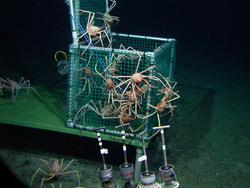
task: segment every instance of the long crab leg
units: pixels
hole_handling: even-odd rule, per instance
[[[48,175],[53,175],[46,172],[40,168],[35,172],[35,173],[32,178],[30,183],[30,187],[32,187],[32,184],[35,177],[38,172],[40,171],[45,174]]]
[[[26,89],[31,89],[36,93],[38,97],[42,100],[42,98],[39,94],[35,89],[36,88],[30,87],[22,87],[23,89],[28,88]]]

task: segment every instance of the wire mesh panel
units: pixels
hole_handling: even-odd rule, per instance
[[[131,46],[135,49],[144,53],[148,52],[147,55],[151,57],[152,64],[157,64],[158,67],[162,75],[163,75],[170,78],[170,81],[173,81],[173,75],[175,64],[176,59],[175,59],[176,40],[171,38],[169,39],[164,38],[152,37],[133,35],[124,34],[112,33],[112,48],[120,48],[120,44],[122,44],[125,46]]]
[[[137,134],[146,129],[148,132],[146,137],[150,137],[153,133],[153,127],[157,121],[154,114],[156,110],[155,107],[158,104],[162,97],[158,90],[162,87],[164,81],[160,81],[168,78],[172,81],[175,62],[175,49],[176,41],[173,39],[166,39],[113,33],[110,37],[112,41],[112,46],[108,48],[103,47],[80,45],[70,45],[70,70],[68,80],[68,115],[67,126],[80,129],[84,131],[91,131],[91,129],[104,126],[106,128],[103,134],[110,134],[116,136],[120,136],[121,132],[115,129],[115,126],[126,123],[130,123],[129,129],[126,131],[132,139],[137,139]],[[135,85],[134,76],[136,72],[142,75],[142,80]]]

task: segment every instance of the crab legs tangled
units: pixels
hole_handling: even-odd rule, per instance
[[[110,55],[105,57],[105,68],[97,61],[94,66],[94,73],[97,78],[96,79],[101,81],[96,84],[98,87],[100,95],[97,100],[92,98],[85,103],[77,112],[74,119],[74,124],[78,123],[79,119],[85,120],[87,115],[87,111],[91,111],[98,115],[103,119],[117,119],[119,124],[130,123],[128,122],[139,120],[143,122],[148,118],[156,114],[163,116],[170,113],[172,118],[172,112],[175,106],[171,104],[173,101],[179,98],[178,92],[173,90],[175,90],[176,82],[171,82],[168,78],[163,76],[157,66],[153,64],[146,63],[147,58],[143,56],[141,52],[137,51],[130,46],[126,48],[121,44],[119,53],[114,52]],[[127,66],[135,68],[130,68],[126,69]]]

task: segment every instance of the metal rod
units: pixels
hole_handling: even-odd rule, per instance
[[[77,38],[77,34],[76,25],[74,21],[74,17],[75,17],[74,13],[74,9],[73,0],[69,0],[69,4],[70,14],[72,15],[71,20],[72,34],[72,41],[75,41]]]
[[[128,124],[124,124],[116,126],[114,127],[116,128],[120,128],[130,125],[130,123],[126,123]]]
[[[145,130],[138,135],[141,136],[142,139],[143,153],[145,157],[145,161],[144,159],[145,165],[145,172],[148,173],[148,167],[147,158],[145,145],[144,134],[144,133],[148,132]]]
[[[100,129],[105,129],[105,127],[101,127],[97,128],[93,128],[92,130],[97,130],[97,135],[100,149],[101,157],[102,155],[103,167],[105,171],[107,168],[104,155],[106,153],[107,155],[106,149],[103,149],[102,144],[101,136],[100,133]]]
[[[168,128],[171,126],[161,126],[160,120],[159,113],[157,113],[158,123],[159,127],[157,127],[161,129],[161,133],[162,145],[164,160],[164,165],[167,166],[168,165],[167,160],[166,147],[165,143],[164,130],[163,128]]]
[[[104,169],[108,169],[107,168],[106,164],[103,150],[102,143],[100,135],[100,134],[99,130],[97,134],[100,150],[101,156],[102,156],[103,166]]]
[[[128,124],[119,125],[114,128],[122,128],[122,138],[123,146],[124,158],[125,164],[128,164],[127,159],[126,147],[125,140],[126,134],[124,128],[126,126],[130,125],[130,123],[126,123]]]
[[[118,33],[112,32],[112,35],[115,36],[129,37],[136,38],[146,39],[153,40],[157,40],[169,42],[176,41],[174,38],[162,38],[156,37],[144,36],[136,35],[128,34]]]
[[[123,142],[123,146],[124,158],[125,164],[129,163],[127,161],[126,147],[125,140],[126,133],[125,135],[125,131],[122,127],[122,131],[123,135],[122,138]]]

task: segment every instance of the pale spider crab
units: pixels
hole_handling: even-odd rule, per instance
[[[85,82],[84,83],[82,90],[75,95],[74,97],[76,97],[85,91],[87,84],[88,86],[88,95],[82,100],[84,101],[91,93],[91,86],[97,88],[98,88],[98,87],[93,78],[94,73],[89,65],[92,57],[93,52],[91,52],[88,62],[84,68],[77,69],[75,72],[83,71],[83,74],[84,76],[76,79],[84,79]],[[90,84],[93,83],[92,85]]]
[[[116,88],[120,88],[121,86],[125,85],[125,86],[121,94],[121,99],[123,99],[126,94],[126,93],[131,95],[135,97],[135,101],[134,101],[136,106],[135,109],[136,109],[139,103],[136,97],[137,96],[141,96],[137,94],[137,90],[138,91],[141,93],[145,93],[148,91],[146,91],[150,86],[149,82],[146,79],[159,82],[164,86],[167,88],[161,79],[160,79],[153,73],[155,70],[158,71],[158,68],[154,65],[140,72],[138,72],[141,60],[141,56],[138,51],[137,51],[130,46],[126,49],[122,44],[120,48],[124,48],[124,50],[129,50],[129,51],[134,53],[138,56],[138,60],[135,71],[132,75],[125,75],[127,76],[122,75],[118,75],[110,76],[112,78],[118,79],[122,79],[127,78],[127,80],[125,80],[116,85]],[[144,75],[145,72],[147,72],[150,71],[149,75]],[[137,110],[136,110],[135,111],[135,115],[137,115]],[[127,92],[131,90],[132,94]],[[143,89],[141,89],[141,84],[143,87]]]
[[[100,116],[103,118],[101,119],[118,119],[119,123],[122,124],[130,122],[136,119],[136,115],[135,117],[133,113],[132,114],[133,110],[132,109],[133,105],[132,103],[127,101],[128,102],[123,101],[121,105],[108,104],[105,100],[103,105],[101,101],[97,101],[99,102],[99,108],[91,99],[89,102],[79,109],[74,119],[74,125],[76,124],[76,120],[78,121],[81,116],[84,124],[85,126],[85,119],[86,113],[88,109],[94,112]],[[129,129],[133,132],[135,132],[142,128],[143,127],[145,123],[136,128],[138,129],[134,130],[133,129],[131,125],[129,125]],[[118,100],[113,101],[116,102],[114,103],[119,102],[119,103],[122,101]]]
[[[109,27],[110,25],[114,23],[114,21],[116,22],[115,25],[119,22],[119,17],[115,16],[111,16],[110,13],[110,12],[116,5],[116,0],[110,0],[112,3],[108,10],[107,10],[105,14],[101,13],[97,13],[103,15],[103,17],[101,18],[96,18],[98,19],[102,19],[104,21],[105,27]]]
[[[162,87],[161,89],[157,90],[161,92],[156,95],[164,94],[164,96],[162,100],[169,102],[171,102],[181,97],[178,95],[178,91],[174,91],[175,87],[177,84],[177,82],[172,81],[172,86],[171,86],[169,78],[167,78],[163,77],[160,73],[157,73],[165,82],[167,87]]]
[[[109,61],[106,55],[105,57],[106,61],[106,66],[107,68],[105,72],[106,72],[106,75],[114,75],[119,74],[120,70],[119,69],[121,68],[120,64],[121,56],[123,56],[119,54],[116,58],[116,54],[114,53],[113,52],[110,58],[109,56]]]
[[[97,66],[97,62],[95,66],[95,71],[104,81],[103,85],[100,86],[101,89],[103,89],[102,93],[105,93],[105,91],[108,91],[108,103],[110,103],[110,99],[111,100],[113,104],[113,99],[114,95],[117,95],[116,86],[115,88],[116,83],[111,78],[109,75],[112,71],[113,74],[115,70],[116,71],[117,70],[113,68],[113,62],[112,62],[108,65],[107,61],[108,63],[108,61],[106,56],[105,59],[106,57],[106,65],[105,65],[106,67],[103,72],[100,73],[98,70]]]
[[[113,116],[102,116],[103,119],[119,119],[119,123],[122,124],[128,123],[132,120],[135,120],[136,118],[136,116],[132,117],[131,109],[132,107],[132,103],[128,102],[121,104],[123,105],[119,105],[119,108],[115,108],[113,111]]]
[[[129,123],[131,120],[135,120],[136,118],[136,116],[132,117],[131,110],[131,104],[128,104],[123,106],[122,105],[120,113],[118,117],[119,117],[120,123],[121,124]]]
[[[99,101],[98,100],[99,104],[95,104],[96,103],[92,100],[90,100],[90,101],[81,107],[77,112],[74,118],[74,125],[76,125],[76,123],[82,116],[82,118],[84,122],[86,112],[87,110],[88,109],[94,112],[100,116],[104,119],[109,119],[118,118],[118,115],[117,117],[113,117],[113,116],[117,111],[113,104],[110,104],[105,101],[102,103],[103,102]],[[97,106],[99,105],[99,109]]]
[[[92,43],[92,37],[94,37],[98,38],[98,41],[94,44],[101,42],[102,47],[104,47],[102,36],[102,34],[105,34],[109,42],[108,48],[111,44],[111,42],[108,35],[108,27],[104,28],[106,29],[101,29],[100,27],[96,26],[94,26],[95,20],[94,22],[95,14],[94,12],[84,10],[76,9],[77,10],[81,11],[81,12],[80,16],[83,13],[88,13],[88,19],[86,27],[86,31],[73,42],[74,43],[78,40],[85,36],[86,35],[88,35],[88,40],[87,38],[88,45],[87,46],[81,55],[83,55],[88,48]]]
[[[16,81],[11,80],[8,78],[5,80],[1,78],[0,79],[0,88],[2,93],[4,93],[4,89],[11,89],[11,93],[12,99],[13,104],[14,104],[18,95],[18,91],[22,89],[26,89],[27,91],[25,97],[28,94],[29,90],[30,89],[31,89],[36,93],[38,97],[42,100],[42,98],[39,94],[35,89],[35,88],[30,86],[30,82],[29,80],[25,80],[22,76],[18,84]]]
[[[140,125],[135,130],[132,128],[131,121],[133,121],[137,119],[135,115],[134,116],[134,111],[132,110],[133,106],[134,105],[130,102],[125,103],[125,102],[121,105],[118,117],[119,119],[119,123],[122,124],[129,123],[128,127],[130,131],[134,133],[135,132],[136,132],[141,129],[145,125],[144,120],[141,125]],[[135,123],[138,124],[138,121]]]
[[[119,121],[122,125],[123,124],[126,122],[130,122],[130,121],[135,119],[137,117],[132,117],[131,114],[131,109],[132,103],[126,102],[128,103],[122,103],[124,104],[115,106],[114,104],[110,104],[105,101],[103,105],[101,101],[97,101],[99,102],[99,108],[91,99],[89,102],[79,109],[74,119],[74,125],[76,122],[76,120],[79,115],[80,114],[84,114],[85,117],[86,111],[88,109],[89,109],[97,114],[103,118],[101,119],[119,119]],[[116,107],[119,106],[119,108]],[[83,119],[85,118],[84,116]],[[116,100],[115,102],[117,102]],[[84,113],[81,113],[82,112]]]
[[[170,109],[169,111],[162,115],[160,116],[163,116],[169,113],[171,113],[171,119],[173,115],[172,113],[174,109],[175,106],[176,108],[176,105],[172,105],[171,102],[179,98],[180,96],[175,92],[173,90],[175,87],[177,83],[175,82],[171,88],[171,86],[169,82],[169,79],[165,78],[159,73],[158,73],[163,79],[166,83],[163,87],[162,85],[162,89],[159,89],[160,93],[159,93],[156,95],[164,94],[163,98],[160,101],[156,106],[149,104],[147,105],[155,109],[156,110],[152,113],[145,116],[139,115],[137,116],[142,119],[148,118],[156,113],[158,117],[159,115],[159,114],[164,112],[165,109]]]
[[[119,109],[120,109],[124,106],[129,106],[130,115],[131,117],[131,111],[135,116],[137,115],[138,107],[142,110],[140,103],[142,102],[142,93],[136,88],[135,87],[133,91],[131,88],[132,87],[128,87],[131,89],[125,90],[127,91],[123,94],[117,94],[115,99],[114,100],[114,101],[116,105],[118,101],[118,108]]]
[[[154,106],[150,104],[147,105],[155,109],[155,111],[150,114],[149,114],[145,116],[138,114],[137,117],[143,119],[149,118],[150,117],[154,115],[154,114],[158,114],[163,113],[165,109],[170,109],[169,111],[162,115],[160,116],[163,116],[167,114],[171,113],[171,118],[169,119],[171,119],[173,115],[172,113],[174,109],[174,107],[178,107],[175,105],[173,105],[169,102],[167,102],[163,100],[162,100],[155,106]]]
[[[43,186],[44,181],[47,181],[53,178],[53,177],[57,177],[61,175],[73,173],[75,173],[77,174],[78,184],[79,186],[77,187],[81,187],[80,182],[79,174],[77,170],[72,171],[64,172],[69,166],[72,162],[76,161],[77,160],[73,159],[63,168],[62,169],[64,159],[62,158],[61,164],[60,164],[58,159],[52,159],[54,160],[54,164],[53,162],[52,167],[50,167],[47,161],[40,158],[40,160],[46,164],[49,169],[50,172],[48,173],[43,170],[40,168],[39,167],[33,176],[32,179],[30,183],[30,187],[32,187],[32,184],[35,177],[38,172],[40,171],[44,174],[49,176],[51,177],[46,178],[42,178],[41,185],[40,183],[40,188]]]

